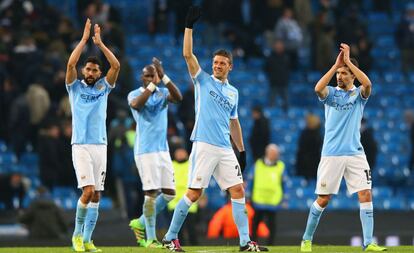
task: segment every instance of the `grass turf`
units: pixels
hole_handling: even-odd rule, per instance
[[[0,248],[0,253],[70,253],[74,251],[69,247],[11,247],[7,248]],[[216,253],[238,252],[238,246],[203,246],[191,247],[183,247],[186,252],[211,253],[218,252]],[[169,252],[167,249],[150,249],[134,247],[100,247],[103,251],[103,253],[139,253],[143,252],[150,253],[158,253]],[[321,246],[313,245],[313,252],[328,252],[332,253],[353,252],[363,252],[360,247],[340,246]],[[300,246],[271,246],[269,248],[270,252],[287,253],[300,252]],[[388,252],[402,253],[409,252],[414,252],[414,246],[400,246],[398,247],[388,247]]]

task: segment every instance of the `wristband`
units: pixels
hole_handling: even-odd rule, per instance
[[[156,85],[153,83],[151,82],[147,85],[146,89],[151,90],[149,91],[154,92],[155,88],[156,90]]]
[[[163,83],[166,85],[172,80],[165,74],[164,75],[162,79]]]

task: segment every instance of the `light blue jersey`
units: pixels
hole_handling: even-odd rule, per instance
[[[105,76],[96,82],[93,86],[89,86],[82,80],[77,79],[73,83],[65,85],[69,94],[69,98],[71,106],[72,116],[72,125],[73,129],[72,140],[71,144],[107,144],[106,121],[106,115],[108,95],[115,85],[113,87],[107,82]]]
[[[131,107],[131,111],[136,122],[136,133],[134,149],[134,154],[137,155],[148,153],[165,151],[169,151],[167,140],[168,112],[168,101],[167,99],[169,92],[167,88],[157,88],[150,96],[143,107],[139,112]],[[133,99],[141,95],[146,90],[142,87],[139,88],[130,92],[128,96],[128,104],[130,104]]]
[[[322,156],[343,156],[364,154],[364,150],[360,140],[360,130],[364,107],[368,99],[362,98],[360,87],[358,89],[354,86],[351,90],[346,91],[337,87],[328,87],[329,93],[325,99],[319,99],[325,104],[325,133],[322,151]]]
[[[191,141],[198,141],[225,148],[232,148],[230,141],[230,119],[234,119],[238,118],[237,108],[238,106],[238,92],[236,88],[229,84],[227,80],[223,83],[218,79],[213,76],[206,73],[201,68],[192,80],[195,86],[195,123],[191,137]]]

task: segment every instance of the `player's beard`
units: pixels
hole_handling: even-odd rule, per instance
[[[89,77],[84,79],[86,84],[89,86],[93,86],[96,82],[98,80],[92,77]]]

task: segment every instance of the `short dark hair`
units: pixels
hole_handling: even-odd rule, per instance
[[[357,60],[356,59],[351,57],[350,60],[352,64],[359,68],[359,64]],[[347,67],[352,74],[354,74],[349,67],[345,65],[345,67]]]
[[[233,62],[233,57],[231,52],[224,49],[220,49],[216,50],[213,54],[213,57],[217,56],[217,55],[225,57],[229,59],[230,64],[234,63]]]
[[[99,59],[98,57],[94,56],[90,56],[84,61],[84,65],[85,67],[87,63],[91,63],[95,64],[99,66],[100,69],[102,65],[102,63]]]
[[[356,59],[351,57],[350,60],[352,64],[359,68],[359,64],[357,60]]]

